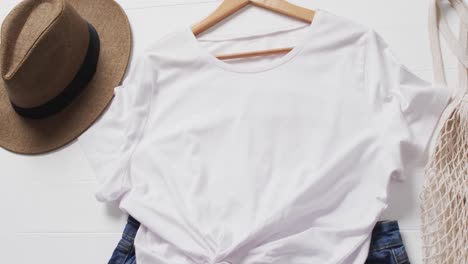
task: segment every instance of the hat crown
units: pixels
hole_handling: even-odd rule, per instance
[[[71,81],[79,69],[84,59],[88,46],[89,35],[86,21],[78,14],[70,4],[63,0],[25,0],[9,13],[2,26],[0,53],[0,70],[11,102],[22,107],[33,107],[43,104],[58,95]]]

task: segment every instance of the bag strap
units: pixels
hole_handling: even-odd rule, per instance
[[[455,10],[460,19],[460,39],[458,40],[451,31],[446,21],[442,16],[440,5],[440,0],[430,0],[429,13],[429,37],[432,56],[434,79],[434,83],[448,87],[444,69],[444,64],[441,47],[441,41],[440,36],[442,35],[446,41],[449,48],[458,59],[458,83],[454,90],[450,101],[441,116],[435,130],[437,135],[441,131],[447,119],[449,119],[453,112],[462,101],[468,101],[468,89],[467,58],[467,45],[468,11],[462,0],[448,0],[450,4]],[[433,136],[428,149],[431,154],[438,140],[438,136]]]
[[[457,98],[461,98],[461,100],[468,102],[468,67],[465,66],[467,65],[459,64],[459,88],[460,86],[459,92],[457,96]],[[468,50],[468,21],[466,21],[467,23],[463,22],[460,26],[460,42],[462,47],[464,48],[465,52]],[[466,16],[467,18],[468,16],[468,11]]]
[[[459,62],[459,82],[456,97],[463,97],[466,93],[468,89],[466,80],[467,76],[468,60],[467,48],[466,44],[468,21],[468,10],[462,0],[448,0],[450,4],[457,14],[460,19],[460,40],[458,40],[451,30],[445,18],[442,17],[440,4],[440,0],[431,0],[429,16],[429,34],[433,60],[434,81],[439,84],[447,85],[447,82],[444,70],[443,56],[442,56],[440,35],[442,35],[446,42],[448,47],[457,58]]]

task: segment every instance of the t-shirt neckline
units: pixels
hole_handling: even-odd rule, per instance
[[[208,50],[202,46],[190,27],[186,27],[185,30],[192,45],[196,47],[196,52],[199,52],[202,58],[206,59],[209,63],[228,71],[243,73],[253,73],[267,71],[275,68],[292,60],[295,56],[301,52],[306,44],[309,40],[311,35],[314,31],[317,26],[318,20],[322,11],[316,8],[314,17],[311,23],[306,25],[306,31],[303,37],[292,49],[292,50],[285,54],[281,57],[274,61],[269,63],[265,63],[261,65],[249,65],[251,66],[233,64],[227,63],[219,59]]]

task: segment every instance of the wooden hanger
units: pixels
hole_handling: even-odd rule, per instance
[[[226,18],[249,4],[264,8],[268,10],[294,18],[311,24],[315,14],[315,11],[289,3],[285,0],[224,0],[220,6],[211,14],[206,18],[193,26],[192,30],[195,36],[197,36]],[[217,58],[222,60],[244,58],[285,53],[292,51],[292,47],[275,49],[231,54],[217,56]]]

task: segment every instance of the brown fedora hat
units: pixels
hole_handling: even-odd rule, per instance
[[[70,142],[86,130],[100,115],[112,99],[115,87],[121,83],[127,67],[131,51],[131,32],[129,22],[122,8],[113,0],[25,0],[13,9],[4,20],[1,30],[0,55],[0,146],[13,152],[25,154],[38,154],[56,149]]]

